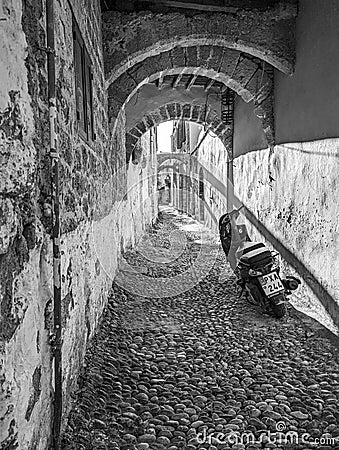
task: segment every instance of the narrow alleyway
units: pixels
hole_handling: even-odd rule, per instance
[[[333,438],[339,437],[339,364],[338,349],[326,338],[310,327],[290,310],[287,318],[279,321],[262,314],[238,295],[235,279],[227,264],[216,239],[212,236],[206,241],[206,233],[202,235],[192,219],[164,211],[160,221],[141,245],[142,251],[134,250],[125,255],[125,261],[140,269],[140,275],[151,278],[171,276],[185,272],[205,244],[216,252],[213,267],[205,278],[187,291],[172,297],[144,298],[114,282],[109,302],[101,326],[88,351],[67,428],[63,436],[62,449],[119,449],[123,450],[144,449],[237,449],[248,448],[339,449]],[[156,257],[154,250],[145,248],[146,243],[167,254],[171,232],[178,247],[171,250],[176,257],[169,261]],[[273,438],[274,432],[280,432],[282,441],[286,435],[298,437],[289,448]],[[254,443],[250,436],[262,441]]]

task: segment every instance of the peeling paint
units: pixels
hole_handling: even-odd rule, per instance
[[[125,163],[125,115],[121,114],[113,139],[109,138],[106,97],[100,41],[84,19],[86,11],[89,7],[93,27],[100,30],[100,9],[94,11],[89,1],[83,1],[75,6],[74,10],[92,60],[94,74],[93,97],[97,140],[93,142],[85,142],[79,135],[76,124],[74,92],[72,17],[68,2],[62,0],[56,3],[58,32],[56,38],[61,52],[58,61],[56,107],[49,112],[47,94],[46,71],[46,54],[41,49],[45,46],[44,3],[40,0],[35,2],[10,2],[11,19],[6,25],[8,33],[4,34],[0,27],[0,75],[4,82],[0,87],[0,326],[1,333],[0,448],[36,449],[44,450],[50,447],[53,407],[53,372],[52,368],[54,345],[53,308],[53,255],[50,234],[52,224],[50,182],[50,162],[48,153],[49,133],[49,113],[54,117],[57,109],[57,142],[60,155],[60,175],[62,199],[62,233],[60,241],[62,271],[58,280],[63,300],[62,305],[64,418],[66,419],[70,396],[77,385],[77,375],[83,360],[85,349],[99,322],[118,263],[121,236],[126,246],[135,242],[156,213],[156,202],[148,202],[143,215],[135,207],[137,199],[130,193],[122,200],[128,189],[128,178]],[[133,182],[154,172],[155,167],[130,165],[133,171]],[[142,139],[145,155],[150,151],[150,138],[148,133]],[[136,220],[131,222],[132,208]]]
[[[8,250],[10,245],[13,241],[15,236],[17,235],[18,223],[18,219],[16,214],[14,208],[13,204],[11,200],[7,198],[0,198],[0,255],[5,254]]]

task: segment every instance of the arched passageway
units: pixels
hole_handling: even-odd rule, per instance
[[[269,143],[274,143],[274,134],[272,92],[273,87],[272,82],[272,67],[268,65],[264,66],[258,59],[254,62],[239,54],[230,57],[234,64],[230,67],[220,69],[220,63],[214,62],[215,66],[210,69],[201,68],[199,64],[204,65],[206,60],[205,57],[200,61],[196,61],[195,66],[186,66],[181,64],[173,71],[173,57],[168,55],[168,58],[163,61],[154,61],[154,66],[158,68],[163,66],[164,71],[154,73],[152,70],[153,65],[146,65],[147,73],[138,72],[138,78],[134,75],[132,80],[127,83],[125,79],[118,81],[110,86],[108,90],[109,100],[109,108],[110,120],[114,123],[121,109],[132,96],[136,94],[141,87],[146,83],[150,81],[161,80],[161,78],[167,71],[166,67],[170,69],[167,76],[171,76],[176,75],[177,79],[181,78],[183,74],[191,76],[192,86],[199,76],[222,83],[224,88],[228,87],[233,90],[247,102],[251,101],[255,104],[254,112],[260,119]],[[149,115],[144,112],[146,123],[140,125],[146,129],[157,124],[157,115],[154,113],[155,121],[151,109]],[[120,82],[123,87],[122,89],[116,84]],[[169,119],[176,117],[170,115]],[[224,57],[222,53],[218,57]],[[212,46],[210,52],[214,51]]]
[[[337,35],[339,11],[333,0],[204,0],[200,1],[156,0],[50,0],[41,2],[0,2],[0,295],[1,410],[0,447],[7,449],[60,448],[60,428],[65,430],[61,448],[163,449],[190,448],[194,434],[222,416],[230,426],[258,433],[284,419],[285,427],[325,435],[338,429],[337,405],[338,365],[335,351],[327,339],[319,336],[292,313],[284,324],[264,319],[235,295],[233,282],[224,260],[213,259],[219,248],[209,233],[220,210],[244,204],[250,234],[281,252],[284,271],[302,277],[302,287],[292,301],[336,332],[339,324],[337,252],[335,235],[338,213],[338,130]],[[184,145],[175,145],[182,153],[160,161],[157,154],[157,124],[170,120],[203,125],[204,142],[195,147],[188,163]],[[167,209],[158,214],[157,169],[161,166],[172,173],[173,204],[205,221],[205,235],[196,236],[202,222]],[[284,369],[264,363],[256,345],[273,361],[283,362]],[[229,206],[224,201],[234,173],[234,195]],[[90,341],[92,354],[87,353],[86,371],[79,377]],[[68,415],[74,393],[76,408]],[[261,411],[268,398],[277,399]],[[246,376],[238,380],[239,367]],[[258,377],[266,382],[257,387]]]
[[[108,91],[110,120],[114,123],[121,109],[131,97],[146,83],[158,80],[158,86],[162,86],[162,80],[169,75],[175,75],[179,78],[184,75],[191,75],[193,85],[196,76],[203,76],[222,83],[236,92],[247,102],[253,100],[258,115],[261,119],[270,144],[274,142],[274,135],[272,105],[272,66],[287,73],[291,73],[293,57],[293,44],[290,33],[286,33],[286,26],[289,21],[293,22],[296,12],[294,4],[289,4],[284,8],[275,7],[253,13],[251,20],[243,29],[242,13],[237,11],[235,15],[212,14],[207,23],[204,15],[167,15],[156,14],[142,15],[106,13],[103,21],[106,80]],[[147,24],[151,21],[157,24],[156,31],[148,34]],[[262,14],[267,15],[269,26],[263,21]],[[143,39],[138,34],[138,29],[143,29]],[[151,124],[155,124],[151,116],[146,121]]]

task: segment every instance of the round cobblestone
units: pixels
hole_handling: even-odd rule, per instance
[[[114,284],[100,327],[86,354],[86,363],[81,375],[76,399],[62,441],[63,450],[88,449],[165,450],[231,448],[227,443],[210,445],[206,437],[229,433],[234,437],[251,432],[256,440],[274,431],[302,433],[308,432],[313,439],[322,438],[320,448],[330,448],[327,440],[339,438],[339,364],[338,351],[329,340],[315,332],[291,311],[281,322],[264,315],[239,297],[234,277],[221,250],[211,271],[191,289],[175,297],[156,298],[133,295]],[[130,264],[171,284],[171,277],[187,270],[194,261],[203,245],[221,247],[216,239],[207,233],[200,239],[193,219],[164,212],[161,222],[150,232],[146,244],[159,250],[169,247],[171,232],[184,229],[187,238],[185,247],[177,258],[166,263],[156,263],[145,258],[137,248],[125,255]],[[256,442],[243,446],[237,441],[231,449],[262,448]],[[285,446],[272,444],[267,438],[265,448],[281,448]],[[197,440],[200,435],[206,438],[203,442]]]

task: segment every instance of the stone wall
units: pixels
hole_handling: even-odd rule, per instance
[[[53,356],[50,338],[53,331],[52,253],[50,236],[51,220],[50,174],[47,94],[46,43],[44,1],[7,0],[4,10],[6,17],[0,28],[0,167],[0,265],[1,338],[0,445],[2,449],[47,449],[51,435],[53,387]],[[156,169],[155,158],[148,162],[151,152],[154,156],[156,145],[151,131],[141,139],[142,158],[139,165],[126,166],[125,127],[125,113],[121,110],[112,137],[107,118],[107,98],[104,82],[99,1],[74,1],[72,9],[91,59],[93,72],[93,98],[96,141],[88,142],[79,137],[75,113],[75,85],[73,57],[72,12],[70,5],[66,0],[55,1],[56,22],[57,104],[58,112],[57,127],[60,156],[62,285],[63,367],[64,418],[69,406],[70,394],[76,385],[78,371],[83,359],[86,344],[99,322],[113,278],[118,267],[121,251],[133,244],[158,212],[152,177]],[[143,209],[135,210],[135,204],[145,199]],[[142,180],[142,188],[136,193],[131,183],[139,185]],[[132,222],[132,210],[136,218]]]
[[[20,1],[14,0],[6,3],[0,29],[0,220],[0,334],[1,382],[0,399],[1,409],[0,446],[5,449],[16,448],[18,430],[24,427],[34,417],[36,401],[40,402],[39,409],[46,409],[46,414],[37,425],[45,433],[50,421],[50,408],[45,408],[46,404],[50,404],[50,376],[46,378],[45,371],[50,369],[49,347],[44,326],[40,326],[39,319],[43,322],[44,304],[39,300],[45,287],[39,272],[45,272],[42,261],[45,247],[43,229],[38,213],[36,180],[37,160],[37,148],[34,141],[35,137],[34,111],[31,102],[29,78],[25,64],[27,41],[22,26],[22,6]]]
[[[275,147],[273,152],[267,149],[249,153],[236,159],[234,177],[237,196],[248,208],[252,222],[251,235],[266,239],[281,253],[287,270],[296,270],[303,279],[302,287],[294,297],[296,306],[305,310],[332,329],[339,324],[339,303],[338,288],[339,284],[338,269],[339,265],[338,252],[338,217],[339,211],[337,199],[339,194],[338,175],[339,168],[338,139],[329,139],[304,143],[286,144]]]

